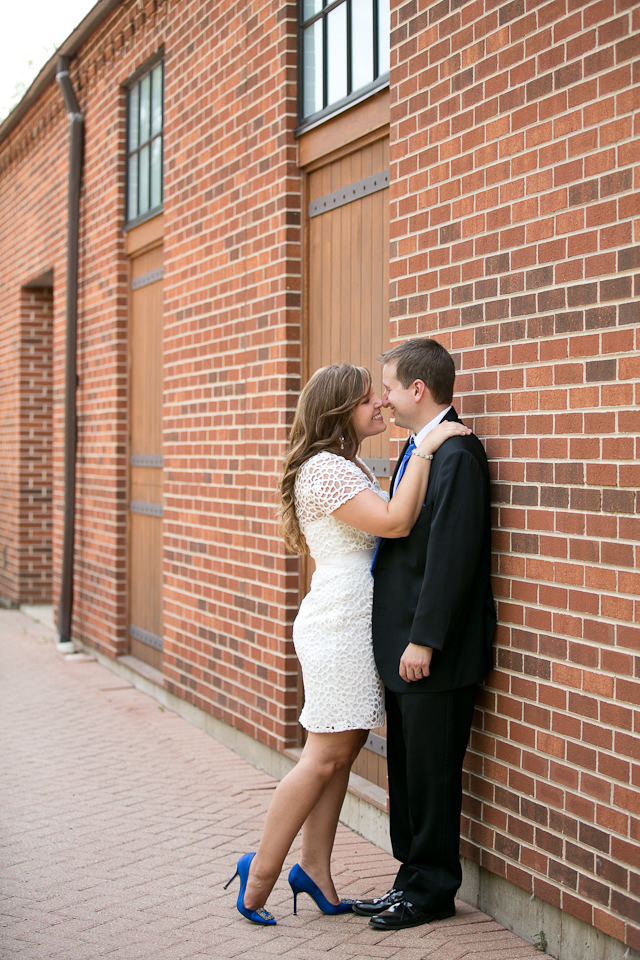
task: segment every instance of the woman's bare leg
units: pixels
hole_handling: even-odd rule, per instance
[[[339,771],[328,785],[304,823],[302,830],[302,847],[300,861],[300,866],[311,877],[331,903],[336,904],[340,901],[331,877],[331,859],[339,817],[347,790],[351,766],[367,739],[368,731],[359,731],[360,737],[354,746],[354,755],[348,768]]]
[[[323,834],[315,839],[326,850],[328,843],[328,833],[333,822],[333,835],[337,824],[337,815],[333,815],[341,791],[343,798],[351,765],[363,743],[363,731],[357,730],[323,734],[310,733],[298,764],[278,785],[268,811],[259,848],[252,863],[244,899],[245,906],[250,910],[263,906],[280,873],[285,858],[297,834],[324,794],[328,789],[330,799],[325,807],[321,804],[317,819]],[[313,878],[324,891],[319,879]]]

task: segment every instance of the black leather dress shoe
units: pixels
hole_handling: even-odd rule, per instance
[[[401,899],[383,912],[372,917],[369,924],[379,930],[398,930],[449,918],[455,916],[455,906],[453,902],[436,910],[429,908],[425,909],[417,907],[406,900]]]
[[[392,887],[389,891],[380,897],[372,899],[357,900],[353,907],[353,912],[362,916],[371,917],[386,911],[389,907],[401,901],[403,896],[402,892]]]

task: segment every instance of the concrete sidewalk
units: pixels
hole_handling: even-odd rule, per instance
[[[252,960],[364,960],[381,957],[396,960],[526,960],[540,956],[536,949],[478,911],[460,902],[455,919],[392,934],[379,934],[357,916],[323,917],[309,898],[300,897],[296,918],[286,876],[297,855],[295,846],[268,904],[279,925],[261,929],[240,918],[236,911],[237,879],[226,893],[221,884],[232,875],[237,856],[255,848],[275,781],[193,726],[82,654],[65,657],[57,653],[51,630],[15,611],[0,612],[0,796],[2,851],[0,958],[94,960],[105,956],[114,960],[230,960],[237,957]],[[345,896],[367,895],[387,890],[396,870],[390,856],[341,825],[334,856],[338,889]]]

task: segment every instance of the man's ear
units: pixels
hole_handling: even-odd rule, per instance
[[[425,392],[429,393],[428,389],[422,380],[417,379],[412,383],[412,388],[414,392],[414,398],[416,402],[420,402],[425,394]]]

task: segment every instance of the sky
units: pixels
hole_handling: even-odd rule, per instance
[[[94,5],[97,0],[7,0],[2,5],[2,32],[5,40],[0,61],[0,121],[4,119],[21,98],[16,95],[17,88],[24,93],[39,71]]]

